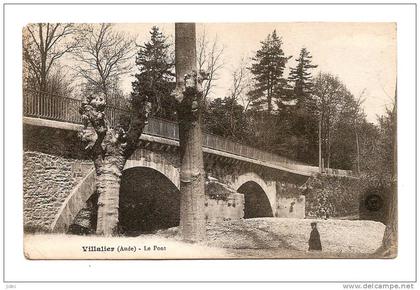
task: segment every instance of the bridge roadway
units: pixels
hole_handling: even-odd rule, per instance
[[[304,176],[310,176],[320,172],[318,167],[291,160],[275,154],[267,152],[215,135],[207,133],[203,133],[203,152],[234,159],[274,169]],[[36,93],[37,94],[25,94],[24,101],[23,123],[28,125],[50,127],[68,130],[80,130],[82,127],[81,122],[81,118],[78,112],[81,101],[76,99],[54,96]],[[179,146],[179,137],[178,124],[175,122],[151,117],[140,139],[146,142],[153,142],[173,146]],[[124,114],[128,114],[128,111],[117,107],[107,106],[106,113],[111,125],[115,125],[120,116]],[[323,173],[330,175],[348,177],[353,177],[352,171],[336,169],[325,169]]]

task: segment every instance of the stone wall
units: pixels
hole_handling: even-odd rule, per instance
[[[313,217],[324,218],[327,217],[339,217],[358,218],[359,212],[359,201],[362,190],[363,190],[358,179],[318,175],[309,178],[307,182],[302,188],[302,192],[306,198],[306,217]]]
[[[24,124],[23,127],[23,183],[24,219],[24,229],[27,231],[50,231],[53,222],[63,203],[73,189],[82,179],[93,165],[86,155],[79,140],[75,131],[44,127],[35,126]]]
[[[207,177],[205,184],[205,217],[207,221],[212,222],[227,220],[236,220],[244,218],[244,208],[245,204],[244,195],[236,192],[234,189],[212,177]]]
[[[275,216],[285,218],[305,218],[305,196],[302,195],[302,191],[300,187],[295,183],[291,180],[285,179],[286,180],[276,182],[276,203]]]
[[[244,195],[239,193],[235,193],[228,196],[227,200],[222,200],[212,199],[206,196],[205,203],[205,216],[207,221],[212,222],[227,220],[238,220],[244,218]]]
[[[23,178],[24,182],[23,186],[24,214],[24,227],[26,231],[49,231],[53,221],[64,201],[75,186],[87,173],[93,164],[88,162],[40,152],[28,151],[23,153]]]

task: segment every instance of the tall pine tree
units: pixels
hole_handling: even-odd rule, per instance
[[[294,93],[298,106],[312,91],[313,84],[312,81],[312,75],[310,71],[318,66],[312,64],[312,57],[309,52],[306,48],[302,48],[298,59],[296,59],[298,65],[294,68],[291,68],[289,76],[289,80],[292,84],[294,89]]]
[[[266,109],[269,114],[273,111],[273,102],[277,99],[281,99],[285,88],[287,85],[287,80],[283,76],[286,63],[290,57],[286,57],[282,48],[282,41],[274,29],[273,33],[268,35],[265,41],[261,42],[262,46],[256,53],[255,57],[251,58],[254,62],[250,69],[253,75],[255,82],[255,88],[250,91],[249,95],[252,102],[252,107],[259,109]]]
[[[312,57],[306,48],[302,48],[300,52],[299,57],[295,59],[297,63],[296,67],[290,69],[290,73],[288,79],[293,90],[292,98],[295,104],[293,110],[289,110],[288,117],[290,124],[290,134],[294,137],[295,143],[289,144],[289,148],[294,151],[294,158],[301,161],[312,163],[316,163],[317,151],[317,146],[316,148],[318,130],[317,121],[317,117],[314,113],[316,107],[315,102],[312,97],[313,89],[313,80],[311,70],[318,66],[312,64]]]
[[[139,50],[136,57],[136,62],[139,72],[135,75],[136,79],[132,84],[132,91],[131,98],[135,105],[136,99],[142,99],[142,96],[147,95],[148,99],[152,102],[154,115],[168,119],[175,119],[175,102],[171,96],[171,93],[175,86],[174,59],[170,49],[171,45],[164,34],[160,32],[158,27],[153,26],[150,32],[150,40],[139,46]]]

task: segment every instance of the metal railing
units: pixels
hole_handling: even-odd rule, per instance
[[[81,117],[79,111],[81,104],[81,100],[72,98],[58,96],[35,91],[24,91],[23,115],[29,117],[33,117],[80,124],[82,123]],[[277,164],[294,170],[314,173],[318,172],[318,167],[291,160],[275,154],[257,149],[213,134],[207,133],[203,133],[203,146],[212,149],[273,164]],[[179,130],[177,122],[162,119],[154,117],[150,117],[143,133],[174,140],[179,140]],[[121,116],[130,114],[129,110],[124,109],[108,105],[105,111],[108,120],[113,127],[118,123]],[[351,171],[329,169],[333,175],[352,175]]]

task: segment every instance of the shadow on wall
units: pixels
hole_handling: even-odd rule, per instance
[[[85,235],[94,234],[96,230],[97,219],[97,215],[98,205],[97,207],[98,195],[96,191],[91,196],[86,202],[85,206],[78,212],[73,221],[70,225],[67,234]]]
[[[119,222],[121,234],[128,236],[135,236],[141,234],[154,232],[159,229],[164,229],[180,225],[179,224],[180,196],[179,190],[169,179],[159,172],[153,169],[142,167],[138,167],[125,170],[121,180],[119,214]]]
[[[273,217],[272,209],[268,198],[266,194],[262,188],[258,184],[253,181],[249,181],[240,186],[237,192],[244,194],[245,198],[244,218],[269,217]]]

